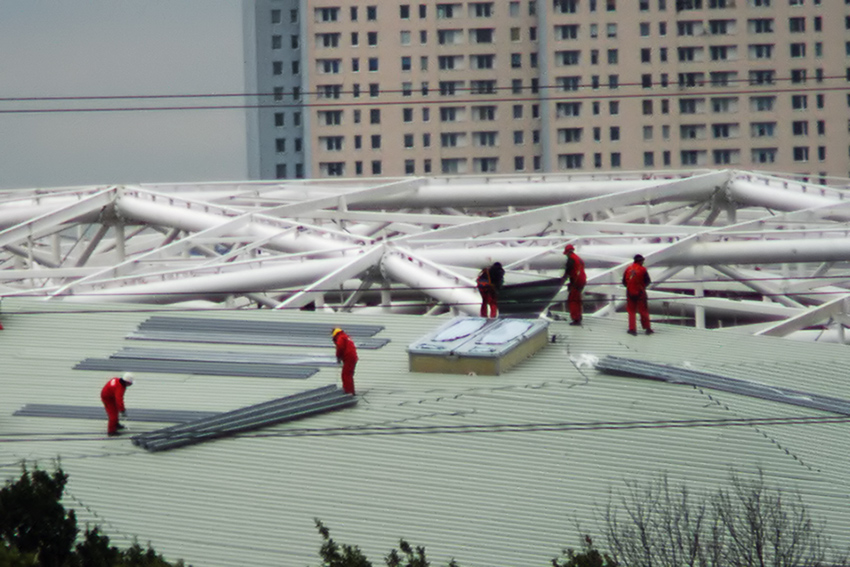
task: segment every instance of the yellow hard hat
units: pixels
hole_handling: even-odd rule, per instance
[[[334,328],[332,331],[332,337],[334,337],[338,334],[342,332],[342,329],[338,328]]]

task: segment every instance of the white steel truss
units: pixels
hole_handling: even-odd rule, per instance
[[[657,173],[376,179],[101,186],[0,191],[0,296],[37,296],[52,301],[170,304],[201,300],[229,308],[319,309],[353,311],[379,310],[426,314],[455,313],[477,314],[480,302],[473,283],[478,270],[498,260],[507,268],[506,284],[560,277],[564,268],[563,245],[573,243],[588,266],[587,316],[608,316],[622,308],[621,273],[635,253],[643,254],[654,281],[649,304],[655,318],[704,327],[736,327],[746,332],[787,336],[809,328],[842,341],[850,303],[850,194],[846,181],[828,186],[782,176],[734,170],[701,170]],[[566,290],[561,290],[552,308],[564,301]]]

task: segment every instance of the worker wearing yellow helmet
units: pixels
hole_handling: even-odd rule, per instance
[[[343,390],[350,395],[355,395],[354,380],[354,371],[358,358],[356,346],[349,336],[341,328],[334,328],[332,331],[332,339],[336,347],[336,355],[337,361],[343,365],[341,375]]]

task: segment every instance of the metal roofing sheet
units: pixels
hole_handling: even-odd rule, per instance
[[[673,383],[685,384],[748,396],[846,415],[850,415],[850,400],[821,395],[800,390],[780,387],[765,384],[750,380],[735,379],[716,374],[695,371],[687,368],[664,364],[657,364],[620,357],[607,356],[596,365],[596,369],[612,374],[662,380]]]
[[[3,443],[2,478],[17,476],[21,457],[47,465],[59,455],[70,477],[65,501],[76,509],[80,521],[98,522],[117,545],[149,541],[170,559],[182,558],[198,567],[303,565],[316,563],[320,541],[312,518],[323,519],[337,541],[358,545],[376,563],[403,537],[426,548],[433,564],[445,564],[452,556],[464,567],[540,567],[566,547],[577,545],[575,522],[598,536],[600,508],[624,480],[646,480],[666,471],[672,481],[687,481],[694,493],[725,485],[732,468],[748,476],[761,467],[769,484],[799,491],[817,519],[825,521],[834,543],[845,548],[850,542],[846,442],[850,418],[726,392],[604,375],[584,362],[609,355],[691,367],[695,370],[791,388],[839,398],[850,396],[846,375],[850,354],[846,346],[802,343],[657,324],[655,336],[629,336],[623,318],[586,318],[581,328],[554,321],[547,332],[556,340],[504,375],[482,376],[408,373],[406,346],[440,325],[443,319],[383,314],[358,315],[269,311],[196,313],[196,317],[320,322],[331,325],[365,322],[383,325],[393,341],[381,349],[361,353],[356,375],[358,406],[174,451],[149,453],[120,438],[107,439],[104,423],[10,416],[25,403],[95,404],[107,373],[71,369],[81,356],[105,357],[125,346],[125,336],[149,315],[127,306],[71,306],[9,298],[3,301],[0,439]],[[269,380],[261,378],[139,373],[127,397],[128,406],[193,411],[225,411],[339,381],[338,370],[324,367],[306,381]],[[269,350],[297,354],[298,348],[237,345],[227,350]],[[132,424],[134,434],[152,430],[152,425]]]
[[[279,321],[225,318],[211,318],[172,316],[152,316],[139,324],[140,329],[156,329],[206,333],[211,332],[289,335],[295,335],[299,336],[312,335],[326,338],[330,336],[333,329],[339,325],[304,321]],[[371,337],[383,330],[384,326],[354,323],[345,325],[346,333],[353,337]]]
[[[348,395],[334,385],[330,385],[226,412],[213,415],[170,427],[134,436],[133,443],[150,451],[159,451],[172,449],[262,428],[329,411],[351,406],[356,404],[356,397]]]
[[[111,358],[105,359],[87,358],[75,365],[74,370],[95,370],[119,372],[129,371],[155,373],[179,373],[215,376],[247,376],[273,378],[298,379],[304,379],[308,378],[317,372],[318,368],[303,366],[293,366],[278,364],[217,361],[158,359],[130,358]]]
[[[289,335],[280,336],[254,333],[236,333],[214,332],[200,333],[188,331],[167,331],[155,330],[141,330],[127,334],[127,339],[158,341],[206,343],[217,344],[237,344],[294,347],[327,348],[335,348],[327,337],[312,335],[303,336]],[[354,337],[353,340],[358,349],[372,350],[381,348],[390,342],[389,338]]]
[[[303,366],[336,366],[338,363],[334,355],[308,354],[292,354],[261,352],[227,351],[216,349],[163,349],[126,347],[109,356],[113,359],[141,359],[221,362],[258,363]]]
[[[84,419],[94,419],[101,420],[105,419],[106,414],[103,406],[82,406],[51,404],[26,404],[20,409],[14,412],[13,416],[28,417],[38,417]],[[126,420],[145,422],[170,423],[187,422],[210,417],[218,414],[218,412],[211,412],[129,408],[126,413]]]

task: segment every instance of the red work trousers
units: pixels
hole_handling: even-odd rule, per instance
[[[480,310],[480,317],[487,317],[488,306],[489,307],[490,317],[493,318],[497,317],[498,313],[498,309],[496,292],[490,287],[479,287],[478,289],[482,299],[482,302]]]
[[[119,417],[119,412],[117,403],[115,399],[109,396],[102,396],[102,400],[108,417],[108,433],[115,433],[118,431]]]
[[[645,330],[650,330],[650,320],[647,303],[647,295],[643,293],[637,296],[627,296],[628,331],[636,331],[636,313],[639,314],[642,328]]]
[[[582,301],[582,297],[583,286],[580,287],[571,285],[569,288],[567,302],[571,320],[578,322],[582,320],[582,314],[583,308]]]
[[[341,373],[342,387],[345,392],[351,395],[355,395],[354,378],[354,373],[357,360],[353,360],[343,359],[343,364]]]

